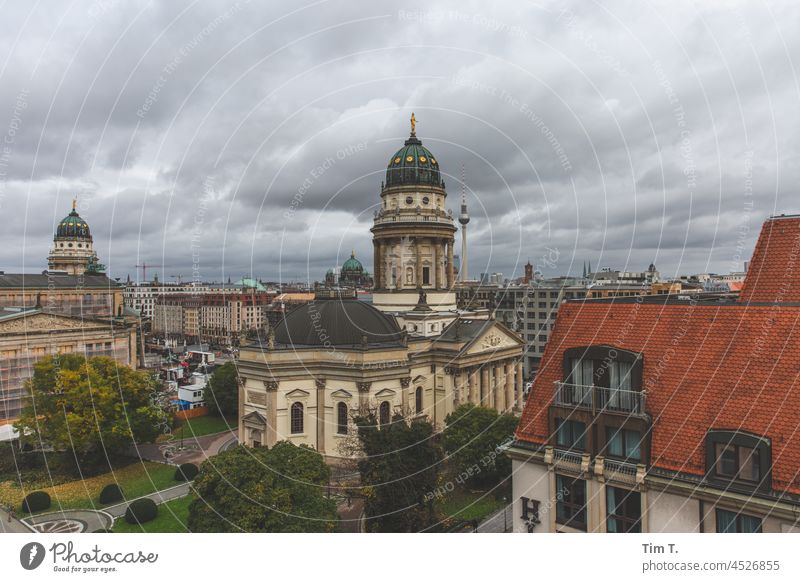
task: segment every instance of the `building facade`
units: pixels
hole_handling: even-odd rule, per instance
[[[119,322],[49,313],[39,308],[26,309],[0,309],[0,421],[8,421],[18,417],[29,394],[24,383],[32,377],[35,363],[41,358],[58,354],[79,353],[87,357],[98,356],[112,357],[121,365],[136,366],[136,329],[132,326]]]

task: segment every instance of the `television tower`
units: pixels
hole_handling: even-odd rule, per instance
[[[467,236],[467,225],[470,220],[467,209],[466,198],[465,169],[462,163],[462,186],[461,209],[458,220],[461,225],[461,241],[462,245],[461,254],[461,265],[459,277],[462,282],[466,281],[468,277]]]

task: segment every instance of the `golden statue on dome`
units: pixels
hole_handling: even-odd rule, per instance
[[[411,119],[410,117],[411,130],[411,134],[415,136],[416,120],[415,115],[412,111]]]

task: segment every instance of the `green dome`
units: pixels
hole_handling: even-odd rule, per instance
[[[72,238],[79,238],[91,240],[90,230],[87,223],[78,214],[73,204],[73,208],[69,215],[62,219],[57,228],[56,235],[57,238],[65,237]]]
[[[421,142],[413,132],[401,148],[390,158],[387,169],[386,178],[386,186],[409,185],[423,184],[443,187],[438,162],[431,152],[423,146]]]
[[[363,273],[363,265],[359,260],[355,258],[354,251],[353,251],[350,258],[343,263],[341,270],[342,273]]]

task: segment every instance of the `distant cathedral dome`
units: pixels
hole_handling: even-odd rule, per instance
[[[362,274],[364,270],[362,263],[357,259],[355,258],[354,251],[351,252],[351,257],[345,261],[341,268],[341,275],[350,274]]]
[[[423,184],[442,187],[439,164],[431,152],[423,146],[421,141],[415,135],[415,120],[413,120],[411,134],[404,144],[389,160],[386,176],[386,186],[411,185]]]
[[[88,240],[92,239],[88,225],[78,214],[73,203],[72,211],[59,223],[57,228],[55,238],[76,238]]]

